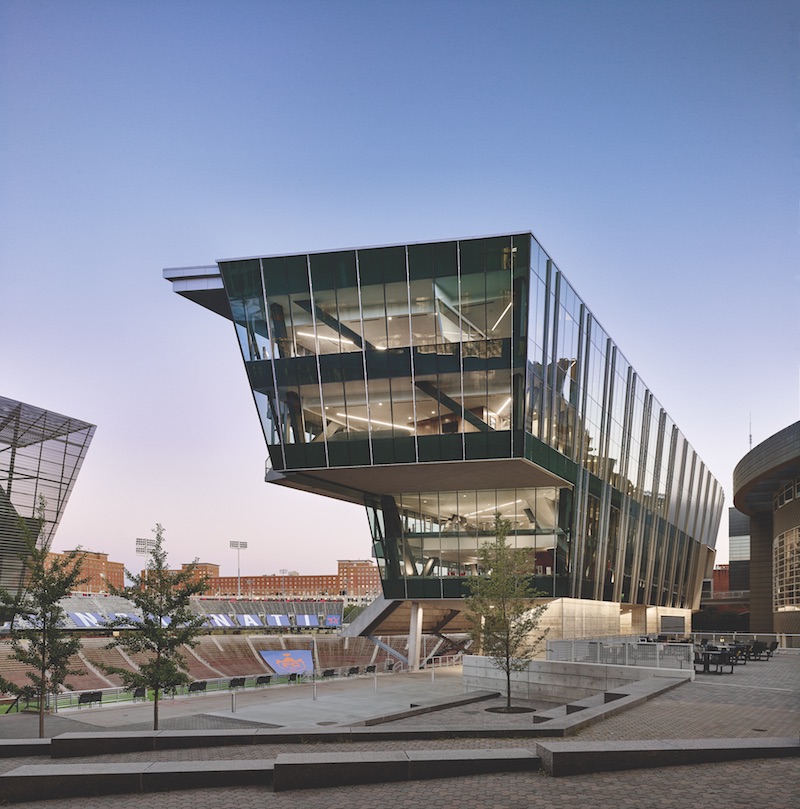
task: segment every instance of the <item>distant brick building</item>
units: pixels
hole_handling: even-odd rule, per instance
[[[118,588],[124,587],[124,563],[111,561],[106,553],[78,549],[77,553],[82,562],[82,577],[87,580],[78,586],[77,591],[83,593],[103,593],[108,592],[108,585]],[[65,551],[61,553],[48,552],[48,565],[56,558],[64,559],[70,551]]]
[[[228,576],[219,576],[210,574],[204,596],[235,597],[240,590],[243,597],[252,598],[274,597],[295,598],[312,598],[333,596],[364,597],[380,594],[380,576],[377,566],[369,560],[339,560],[337,574],[302,575],[296,571],[288,571],[284,574]]]

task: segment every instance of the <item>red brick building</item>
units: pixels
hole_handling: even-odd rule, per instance
[[[77,552],[82,561],[82,575],[87,581],[79,586],[79,593],[103,593],[108,592],[108,584],[121,589],[124,585],[124,564],[120,562],[109,561],[107,553],[79,550]],[[64,559],[70,551],[65,551],[61,553],[49,552],[48,557],[48,563],[57,558]]]
[[[376,565],[370,560],[339,560],[337,574],[303,575],[294,570],[279,574],[259,575],[229,576],[209,575],[208,584],[204,596],[236,597],[240,589],[242,597],[252,598],[273,597],[296,598],[314,598],[332,596],[364,597],[377,595],[381,590],[380,574]]]

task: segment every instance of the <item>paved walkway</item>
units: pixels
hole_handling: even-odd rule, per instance
[[[222,809],[297,809],[364,809],[430,806],[485,809],[533,807],[551,809],[682,809],[711,802],[751,809],[796,809],[800,804],[800,759],[777,759],[609,773],[554,779],[538,774],[503,774],[411,783],[375,785],[277,793],[255,787],[59,800],[58,809],[92,809],[114,805],[115,809]],[[736,667],[734,675],[703,675],[651,701],[582,731],[574,739],[621,739],[797,736],[800,732],[800,655],[784,655]],[[186,698],[163,702],[162,729],[191,729],[264,726],[303,727],[354,722],[362,718],[461,693],[460,670],[438,671],[434,683],[428,673],[379,676],[376,693],[372,679],[363,678],[320,684],[314,701],[311,686],[293,686],[239,694],[234,715],[229,695]],[[129,729],[151,729],[152,707],[147,705],[94,708],[47,718],[48,736],[71,730]],[[80,762],[272,758],[279,752],[308,752],[307,745],[260,745],[256,754],[251,747],[206,748],[90,757]],[[502,715],[487,713],[482,702],[393,723],[383,727],[424,726],[425,722],[462,724],[466,721],[480,727],[530,724],[531,714]],[[325,745],[325,750],[378,750],[483,747],[508,747],[508,739],[438,740],[434,741],[374,742],[369,744]],[[0,717],[0,736],[7,738],[36,736],[36,716]],[[21,759],[0,760],[2,772],[30,761]],[[27,806],[53,809],[55,802],[34,802]],[[534,703],[531,707],[544,708],[548,703]]]

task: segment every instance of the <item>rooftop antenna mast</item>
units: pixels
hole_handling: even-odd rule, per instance
[[[749,415],[749,449],[752,450],[752,412],[750,412]]]

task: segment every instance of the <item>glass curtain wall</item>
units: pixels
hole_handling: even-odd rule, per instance
[[[38,540],[39,547],[49,547],[95,431],[95,425],[0,396],[0,586],[14,592],[22,585],[26,552],[25,532]],[[43,498],[44,505],[43,524],[39,525],[39,508]]]
[[[537,562],[540,545],[535,544],[532,572],[550,567],[554,577],[547,592],[628,603],[688,606],[704,544],[713,546],[722,508],[722,490],[676,426],[531,233],[488,238],[221,262],[220,266],[274,468],[282,470],[524,457],[570,482],[563,489],[501,497],[493,491],[466,493],[478,512],[484,496],[497,503],[524,501],[535,515],[542,498],[554,496],[553,517],[542,530],[551,537],[552,564]],[[412,474],[407,491],[367,499],[373,533],[386,580],[410,595],[415,588],[446,590],[447,582],[473,574],[477,547],[486,535],[479,526],[467,531],[449,519],[464,512],[441,505],[451,495],[415,492]],[[515,520],[512,541],[540,535]]]

